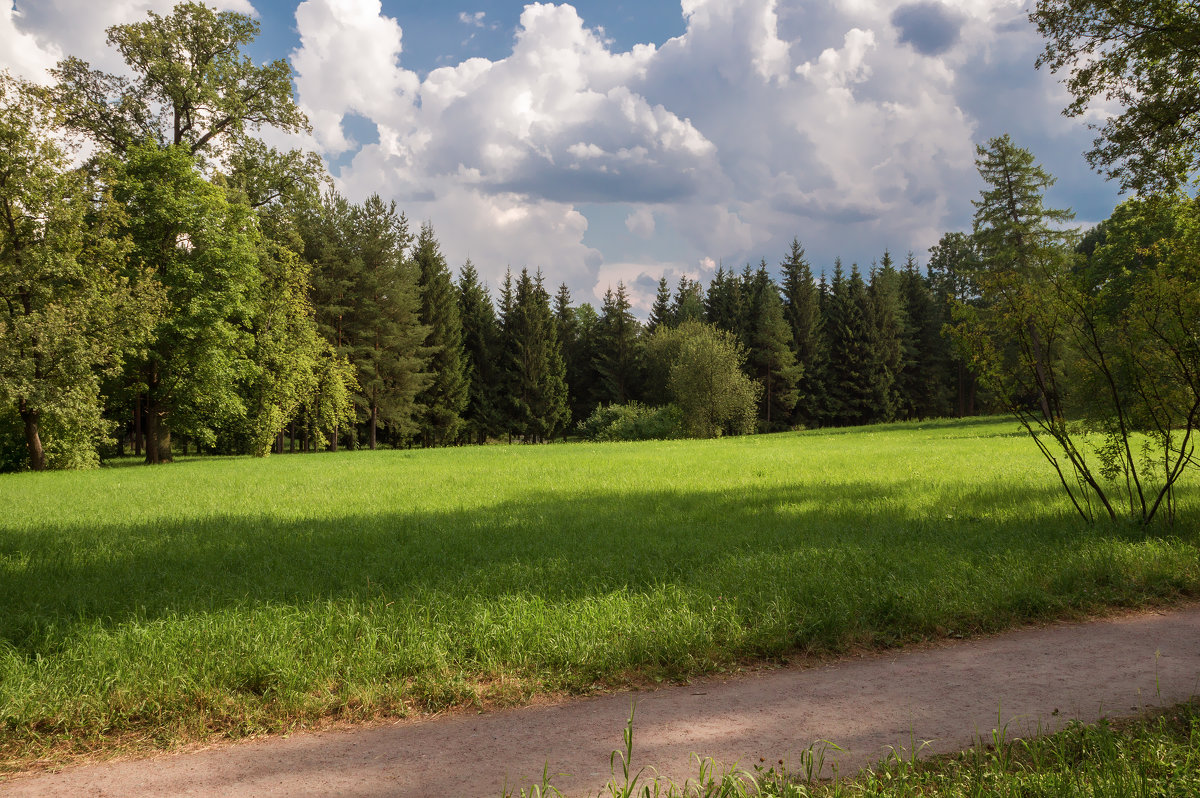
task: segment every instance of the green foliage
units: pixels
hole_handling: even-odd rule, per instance
[[[511,403],[510,430],[528,442],[534,443],[547,440],[562,432],[570,421],[565,370],[557,335],[558,324],[550,309],[550,298],[544,287],[541,272],[532,278],[524,268],[513,292],[506,278],[505,292],[510,295],[509,306],[503,318],[503,353],[508,371]]]
[[[66,156],[54,140],[53,114],[30,89],[0,72],[0,345],[0,403],[16,409],[24,427],[30,468],[95,466],[98,460],[97,447],[109,432],[101,420],[100,378],[117,372],[126,353],[144,344],[163,302],[159,284],[137,267],[121,274],[128,245],[118,226],[123,220],[105,188],[82,171],[69,169]]]
[[[820,426],[825,417],[825,399],[828,364],[828,350],[820,304],[820,292],[815,282],[803,248],[798,239],[793,239],[788,256],[781,265],[783,280],[784,317],[791,331],[792,346],[799,375],[793,419],[795,423],[808,427]]]
[[[145,266],[166,291],[165,313],[154,329],[147,356],[133,363],[134,381],[144,384],[153,434],[147,450],[150,463],[171,460],[170,432],[174,430],[210,445],[215,439],[216,427],[246,418],[245,400],[239,389],[253,374],[253,337],[250,333],[261,276],[259,268],[261,233],[248,206],[231,200],[223,188],[205,180],[186,148],[133,146],[118,168],[113,194],[127,212],[122,231],[131,241],[133,262]]]
[[[666,390],[684,416],[684,427],[690,437],[709,438],[727,434],[746,434],[754,430],[761,387],[746,376],[743,370],[746,354],[734,335],[711,324],[689,321],[674,328],[660,328],[646,343],[651,374],[665,375]]]
[[[1096,101],[1119,104],[1124,110],[1118,114],[1107,114],[1087,159],[1095,168],[1120,181],[1123,187],[1143,193],[1180,188],[1200,167],[1200,110],[1195,101],[1200,70],[1200,22],[1195,3],[1184,0],[1039,0],[1030,16],[1048,42],[1037,63],[1055,72],[1070,71],[1066,84],[1074,99],[1064,112],[1070,116],[1084,116]]]
[[[873,342],[877,367],[874,371],[878,402],[872,419],[878,421],[886,421],[912,416],[913,408],[904,389],[905,374],[912,368],[911,349],[906,344],[910,335],[910,325],[901,283],[901,275],[895,268],[890,252],[885,251],[878,268],[872,271],[868,290],[873,331]]]
[[[639,339],[641,325],[633,315],[624,282],[618,282],[616,293],[609,289],[605,294],[595,335],[596,342],[594,367],[598,376],[597,395],[601,402],[622,404],[633,399],[641,393],[644,367]]]
[[[802,373],[792,349],[793,337],[791,328],[785,318],[783,305],[778,287],[770,277],[764,260],[748,285],[749,301],[748,337],[750,342],[747,364],[751,375],[760,386],[759,427],[768,432],[789,429],[791,416],[798,399],[797,383]]]
[[[108,43],[119,51],[133,77],[126,78],[91,70],[87,63],[69,56],[52,73],[58,81],[53,93],[67,127],[83,132],[114,151],[123,153],[139,144],[160,148],[179,147],[196,156],[213,150],[219,139],[236,145],[257,127],[272,126],[291,133],[308,129],[307,120],[293,102],[290,65],[283,59],[257,66],[243,51],[259,33],[259,24],[248,15],[232,12],[217,12],[200,2],[183,2],[165,17],[150,11],[146,21],[109,27]]]
[[[354,399],[369,421],[368,446],[375,449],[378,429],[383,426],[401,441],[419,432],[417,396],[430,384],[428,338],[431,329],[420,321],[419,271],[416,262],[406,257],[406,250],[412,241],[404,214],[398,213],[394,202],[386,203],[376,194],[361,204],[344,213],[335,198],[332,204],[338,244],[332,261],[329,288],[333,305],[325,312],[336,319],[338,340],[355,369],[359,390]]]
[[[671,291],[665,275],[660,278],[655,301],[651,309],[648,321],[645,328],[646,334],[653,334],[656,328],[662,325],[674,325],[675,321],[671,308]]]
[[[829,362],[826,379],[828,418],[833,425],[844,426],[866,424],[879,417],[884,401],[869,295],[856,265],[847,279],[839,260],[835,264],[834,275],[828,298],[823,309],[823,323],[829,343]]]
[[[478,273],[469,258],[461,269],[457,292],[462,334],[462,344],[465,372],[468,380],[467,401],[463,411],[464,433],[469,442],[485,443],[490,436],[499,434],[501,422],[499,403],[499,374],[496,364],[500,334],[491,300],[486,287],[480,283]]]
[[[419,408],[419,434],[424,446],[440,445],[456,441],[462,422],[462,413],[467,404],[469,387],[464,359],[462,323],[454,285],[430,223],[424,223],[421,228],[412,255],[419,275],[420,323],[429,331],[423,345],[428,358],[426,369],[430,375],[428,383],[415,400]]]
[[[1076,263],[1072,238],[1053,225],[1067,214],[1043,209],[1040,194],[1052,180],[1005,137],[981,152],[981,171],[991,187],[977,205],[977,234],[983,267],[976,278],[984,305],[959,305],[956,335],[973,356],[984,378],[1017,414],[1059,476],[1065,492],[1083,518],[1128,516],[1147,524],[1162,510],[1167,521],[1175,519],[1174,486],[1186,467],[1195,465],[1193,432],[1200,417],[1200,352],[1193,333],[1200,323],[1200,274],[1195,267],[1200,248],[1194,203],[1173,197],[1128,201],[1106,225],[1105,243],[1096,247],[1086,269]]]
[[[584,440],[599,442],[618,441],[666,440],[684,437],[684,419],[682,411],[675,405],[652,407],[635,401],[622,405],[598,406],[588,418],[577,425]]]

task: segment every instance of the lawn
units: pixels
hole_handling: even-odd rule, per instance
[[[1184,487],[1177,527],[1083,526],[1059,491],[1056,478],[1012,420],[970,420],[700,441],[490,447],[186,460],[166,467],[0,476],[0,771],[106,750],[165,747],[187,740],[281,731],[325,722],[429,712],[478,703],[513,703],[544,691],[585,691],[638,680],[682,678],[755,659],[791,657],[997,630],[1017,623],[1200,595],[1199,491]]]

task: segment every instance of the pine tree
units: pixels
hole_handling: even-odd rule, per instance
[[[828,390],[830,423],[840,426],[867,424],[876,417],[878,397],[874,373],[877,363],[869,317],[869,297],[857,266],[852,267],[850,278],[846,277],[840,261],[837,261],[826,307],[825,325],[829,335],[830,351]]]
[[[751,375],[760,385],[759,418],[761,428],[768,432],[787,429],[798,397],[796,386],[800,373],[791,347],[792,341],[791,330],[784,317],[784,310],[778,287],[770,277],[764,260],[754,274],[748,304],[750,310],[749,327],[750,347],[747,362]]]
[[[823,422],[826,372],[828,368],[828,355],[821,310],[821,290],[814,282],[810,266],[805,257],[805,252],[798,239],[793,239],[790,252],[781,265],[783,277],[784,317],[791,331],[792,349],[800,374],[797,386],[798,396],[793,415],[794,423],[814,428]]]
[[[901,291],[909,324],[904,341],[905,357],[910,366],[902,373],[900,388],[911,417],[920,419],[947,415],[949,410],[948,388],[944,376],[942,365],[947,356],[947,342],[940,333],[943,322],[935,306],[928,282],[920,272],[913,254],[909,253],[901,279]]]
[[[951,322],[952,304],[973,305],[978,303],[978,290],[975,284],[975,276],[980,267],[980,256],[970,235],[958,232],[945,234],[930,251],[929,269],[929,282],[940,331]],[[953,348],[944,333],[940,333],[942,357],[939,370],[943,379],[951,386],[952,410],[957,417],[973,416],[976,412],[977,376],[964,357]]]
[[[673,326],[674,320],[671,310],[671,292],[665,275],[660,278],[655,301],[651,309],[648,322],[645,328],[646,334],[651,335],[660,325]]]
[[[460,272],[457,295],[462,332],[462,341],[465,371],[468,381],[467,402],[463,412],[463,434],[467,441],[481,444],[486,442],[488,437],[499,433],[500,426],[499,409],[497,405],[497,376],[496,361],[499,338],[499,331],[493,306],[486,287],[480,283],[478,272],[468,258]]]
[[[671,303],[671,315],[673,323],[677,326],[687,321],[705,321],[705,298],[702,286],[699,281],[692,280],[686,276],[682,276]]]
[[[512,382],[513,431],[530,443],[545,441],[564,430],[569,422],[565,372],[557,337],[557,322],[551,310],[549,294],[545,291],[540,272],[531,279],[527,269],[523,269],[511,297],[511,305],[506,318],[507,352]]]
[[[597,332],[597,345],[595,369],[599,378],[599,398],[604,404],[624,404],[639,398],[641,393],[642,370],[639,340],[640,325],[632,313],[624,282],[618,282],[616,294],[610,289],[606,292]]]
[[[418,432],[416,396],[430,383],[428,350],[424,347],[430,329],[421,323],[417,264],[404,256],[411,239],[405,215],[396,213],[395,203],[386,204],[375,194],[352,212],[349,240],[355,277],[347,302],[350,308],[343,318],[342,333],[348,343],[349,358],[356,370],[360,389],[355,401],[366,415],[368,447],[376,448],[379,428],[386,428],[397,441]]]
[[[744,348],[746,344],[745,327],[745,312],[742,280],[731,271],[726,272],[723,267],[719,267],[711,282],[705,300],[705,313],[706,321],[737,336]]]
[[[908,331],[908,321],[906,317],[899,276],[889,251],[885,251],[878,268],[872,271],[869,290],[871,317],[877,365],[873,371],[877,405],[874,420],[889,421],[899,417],[909,417],[911,409],[906,403],[901,387],[905,369],[910,367],[906,354],[904,344]]]
[[[417,397],[419,433],[424,447],[443,445],[456,439],[462,423],[462,413],[467,404],[469,384],[467,380],[463,353],[461,320],[453,282],[430,223],[426,222],[421,228],[412,256],[417,269],[420,300],[420,321],[428,330],[425,345],[429,358],[428,369],[431,375],[429,383]]]

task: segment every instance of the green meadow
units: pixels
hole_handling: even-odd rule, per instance
[[[519,702],[540,691],[585,692],[623,684],[678,679],[765,659],[779,659],[994,631],[1029,620],[1074,616],[1200,594],[1200,539],[1194,478],[1181,493],[1180,526],[1083,526],[1033,445],[1012,420],[967,420],[697,441],[491,447],[186,460],[160,468],[121,466],[91,471],[0,476],[0,768],[10,770],[107,750],[167,747],[188,740],[284,731],[327,722],[433,712],[457,706]]]

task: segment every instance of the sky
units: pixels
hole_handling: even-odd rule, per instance
[[[286,58],[294,69],[296,100],[312,122],[312,136],[270,142],[316,150],[326,159],[337,188],[355,202],[376,193],[397,203],[414,226],[429,220],[455,273],[468,257],[494,289],[507,268],[542,270],[550,287],[566,282],[576,302],[596,303],[622,280],[644,317],[662,275],[674,286],[682,276],[708,281],[718,267],[736,269],[765,260],[775,274],[794,237],[799,238],[816,273],[830,270],[835,256],[868,269],[887,249],[900,260],[911,250],[922,265],[942,233],[968,229],[981,185],[975,167],[976,145],[1008,132],[1058,178],[1049,204],[1074,209],[1081,227],[1105,219],[1119,200],[1116,187],[1092,172],[1082,157],[1094,135],[1085,121],[1061,115],[1070,98],[1058,77],[1033,67],[1042,46],[1024,0],[589,0],[559,4],[482,0],[216,0],[210,5],[254,15],[262,31],[249,53],[257,62]],[[0,7],[0,67],[37,81],[63,55],[76,55],[107,71],[121,71],[121,58],[104,43],[106,27],[169,11],[173,0],[6,0]]]

